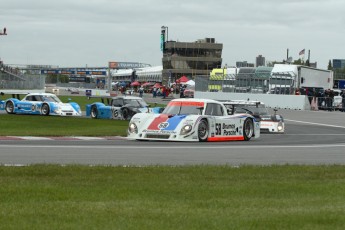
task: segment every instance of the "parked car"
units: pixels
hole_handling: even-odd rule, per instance
[[[342,98],[341,93],[343,92],[339,89],[333,89],[334,98],[333,99],[333,106],[334,110],[341,110],[342,108]]]
[[[183,92],[184,97],[187,98],[194,98],[195,88],[193,87],[187,87]]]

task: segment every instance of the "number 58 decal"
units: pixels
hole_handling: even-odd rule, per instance
[[[221,135],[221,123],[216,123],[215,126],[216,131],[215,135]]]

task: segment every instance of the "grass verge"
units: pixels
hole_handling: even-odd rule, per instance
[[[0,116],[0,136],[119,136],[125,136],[128,125],[128,121],[120,120],[110,120],[96,119],[73,117],[42,116],[38,115],[9,115],[5,114]]]
[[[8,167],[0,166],[0,217],[1,229],[170,229],[342,229],[345,224],[344,214],[345,210],[345,166],[272,166],[268,167],[248,166],[236,168],[228,166],[154,167],[110,167],[98,166],[94,167],[82,166],[35,165],[24,167]]]

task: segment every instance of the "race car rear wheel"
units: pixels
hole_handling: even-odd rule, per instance
[[[47,104],[43,104],[41,110],[41,114],[45,116],[49,115],[50,109],[49,110],[49,105]]]
[[[8,101],[6,104],[5,109],[8,114],[14,114],[14,105],[12,101]]]
[[[206,142],[208,138],[209,131],[208,124],[206,120],[201,120],[198,126],[198,138],[200,142]]]
[[[97,119],[98,113],[97,106],[95,105],[94,104],[91,108],[91,118],[96,119]]]
[[[253,137],[254,133],[254,127],[253,120],[249,118],[248,118],[244,121],[243,130],[243,136],[245,141],[248,141]]]

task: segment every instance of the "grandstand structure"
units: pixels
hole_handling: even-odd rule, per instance
[[[115,82],[131,82],[135,81],[144,82],[162,82],[162,73],[163,67],[161,66],[155,66],[153,67],[147,67],[135,69],[130,69],[114,70],[110,70],[110,76],[112,77],[112,81]]]
[[[109,62],[109,66],[99,67],[62,67],[50,65],[23,65],[5,64],[0,61],[0,89],[10,89],[29,90],[38,89],[42,90],[45,88],[46,78],[51,75],[59,75],[68,76],[69,80],[69,83],[56,82],[56,86],[67,87],[72,84],[75,87],[97,87],[97,82],[102,81],[106,88],[113,82],[122,81],[131,82],[135,80],[145,81],[160,82],[162,81],[162,66],[152,67],[148,64],[133,62]]]

